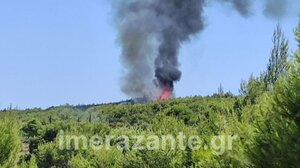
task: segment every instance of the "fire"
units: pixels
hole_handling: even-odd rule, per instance
[[[161,89],[163,89],[161,94],[158,99],[158,100],[162,101],[167,100],[169,100],[171,96],[171,92],[170,87],[166,85],[167,86],[163,86],[163,88]]]

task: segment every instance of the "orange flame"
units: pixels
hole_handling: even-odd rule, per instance
[[[171,95],[170,87],[166,85],[163,87],[163,88],[162,92],[158,99],[160,101],[169,100]]]

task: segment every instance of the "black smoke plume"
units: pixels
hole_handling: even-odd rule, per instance
[[[125,67],[123,76],[121,80],[122,84],[122,91],[127,95],[131,97],[145,97],[149,99],[157,98],[161,91],[162,87],[167,85],[172,91],[175,83],[181,79],[181,73],[179,69],[178,52],[182,43],[189,40],[191,36],[196,34],[204,29],[204,19],[203,15],[205,6],[207,2],[204,0],[113,0],[113,6],[116,11],[116,23],[118,31],[118,36],[119,42],[122,48],[122,62]],[[213,0],[220,2],[229,4],[243,16],[247,17],[252,14],[251,7],[252,0]],[[269,13],[273,12],[274,8],[270,6],[271,0],[267,0],[265,12]],[[273,0],[274,1],[285,1],[283,0]]]
[[[166,19],[165,23],[161,23],[162,27],[158,33],[158,39],[160,43],[158,50],[158,54],[155,60],[155,76],[159,83],[163,85],[168,85],[173,90],[173,83],[180,80],[181,76],[181,73],[178,68],[179,65],[178,60],[178,51],[182,42],[187,41],[189,37],[195,34],[200,31],[204,28],[202,15],[203,11],[204,1],[202,0],[160,0],[155,6],[154,10],[158,17],[162,17]]]
[[[204,27],[202,13],[203,15],[204,0],[121,0],[114,3],[117,10],[117,23],[119,40],[122,47],[122,60],[126,68],[125,73],[122,79],[122,91],[130,97],[146,97],[150,99],[157,97],[160,92],[160,85],[168,85],[172,90],[174,82],[179,81],[181,77],[181,73],[179,69],[178,55],[178,51],[182,42],[187,41],[193,35],[201,31]]]

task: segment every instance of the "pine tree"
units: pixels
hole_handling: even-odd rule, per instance
[[[221,83],[218,89],[218,96],[222,96],[220,97],[224,96],[224,90],[222,85]]]
[[[265,80],[264,78],[265,85],[268,90],[272,89],[272,87],[278,80],[281,75],[286,72],[288,63],[289,48],[289,44],[287,39],[285,39],[284,35],[279,24],[278,24],[273,34],[273,48],[271,52],[271,57],[270,57],[266,73],[265,74]]]
[[[300,129],[300,23],[295,33],[299,48],[295,54],[294,61],[290,68],[288,75],[284,78],[282,78],[275,91],[275,98],[274,98],[276,106],[275,110],[279,112],[284,116],[288,118],[293,120],[297,125]]]
[[[21,147],[21,141],[19,131],[19,126],[17,121],[14,117],[10,116],[4,116],[6,117],[0,119],[0,167],[15,167],[17,163],[20,149]]]
[[[250,150],[249,149],[250,157],[255,165],[254,167],[299,167],[300,161],[299,155],[300,151],[300,86],[300,23],[295,33],[299,48],[295,55],[294,59],[287,72],[281,76],[274,86],[271,98],[266,102],[261,102],[260,108],[263,112],[264,120],[256,124],[260,131],[257,135],[254,143],[255,147]],[[262,107],[267,104],[267,109]]]

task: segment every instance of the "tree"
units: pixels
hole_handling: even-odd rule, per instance
[[[257,127],[259,130],[254,142],[254,148],[250,148],[249,153],[251,153],[250,157],[255,166],[253,167],[299,167],[300,161],[299,155],[300,151],[300,85],[300,24],[295,33],[299,48],[295,55],[294,59],[286,74],[280,76],[278,81],[276,83],[270,97],[266,102],[261,102],[260,107],[262,113],[264,117],[262,121],[257,122]]]
[[[86,168],[90,167],[90,164],[85,158],[84,159],[80,153],[78,154],[71,159],[68,164],[70,167],[75,168]]]
[[[18,158],[21,145],[21,140],[19,132],[19,125],[17,121],[14,117],[10,116],[4,116],[6,117],[0,119],[0,167],[15,167],[17,163]]]
[[[224,90],[222,85],[221,83],[218,89],[218,95],[222,97],[224,94]]]
[[[264,78],[265,85],[268,90],[272,89],[272,87],[278,80],[281,75],[286,72],[288,63],[289,49],[289,44],[287,39],[285,39],[284,35],[279,24],[278,24],[274,31],[273,36],[273,48],[271,52],[271,56],[268,63],[267,70],[265,74],[265,80]]]
[[[30,153],[35,153],[35,151],[38,147],[39,144],[43,142],[43,137],[42,139],[43,133],[43,131],[41,123],[36,120],[31,120],[33,121],[28,122],[22,129],[23,134],[27,137],[30,143],[29,148]]]
[[[264,74],[261,74],[260,77],[256,77],[253,75],[250,76],[248,80],[249,81],[242,81],[239,92],[240,92],[241,95],[245,96],[244,100],[244,104],[253,104],[257,103],[257,100],[266,90],[264,86],[263,79]]]
[[[289,45],[288,40],[286,40],[279,24],[278,24],[274,31],[272,40],[273,42],[273,48],[271,52],[271,57],[270,55],[268,66],[267,64],[267,69],[265,72],[261,73],[259,77],[254,77],[256,76],[251,75],[248,81],[242,81],[241,85],[240,90],[241,95],[245,96],[245,102],[249,102],[252,104],[256,103],[256,99],[265,92],[268,91],[272,90],[274,85],[279,79],[283,74],[285,74],[288,68],[289,60],[288,62],[289,50]]]
[[[295,54],[294,61],[289,70],[289,72],[286,77],[281,79],[280,83],[278,85],[275,89],[275,96],[274,100],[276,107],[274,110],[278,111],[281,114],[285,117],[286,117],[294,121],[300,129],[300,24],[295,33],[299,48]]]

